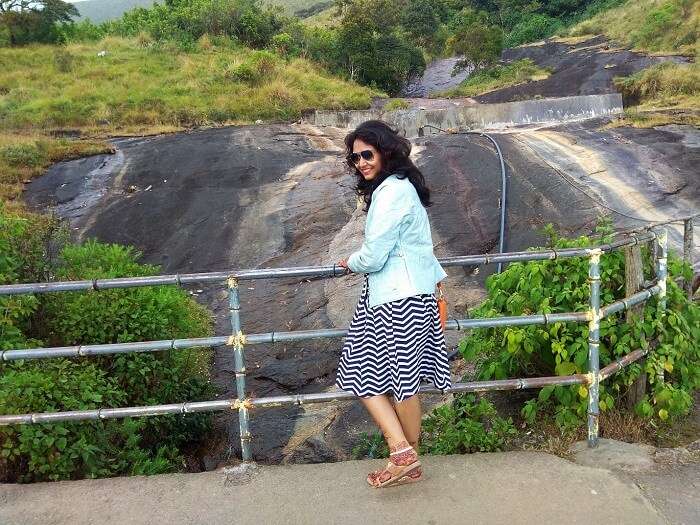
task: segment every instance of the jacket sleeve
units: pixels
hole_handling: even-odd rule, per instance
[[[398,241],[400,226],[409,212],[409,200],[402,194],[401,190],[397,191],[394,187],[387,187],[375,192],[368,214],[365,230],[365,237],[362,247],[348,258],[348,266],[354,273],[370,273],[379,271],[384,266],[389,254]]]

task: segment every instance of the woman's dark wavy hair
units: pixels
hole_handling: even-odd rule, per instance
[[[430,191],[421,172],[414,164],[409,156],[412,148],[411,143],[405,138],[401,136],[385,122],[378,120],[370,120],[363,123],[345,137],[346,155],[346,161],[356,178],[355,190],[359,196],[362,196],[365,203],[364,211],[368,211],[371,201],[373,192],[389,175],[396,174],[401,179],[408,178],[415,188],[423,206],[427,207],[432,205],[430,198]],[[353,151],[353,144],[357,138],[373,146],[382,156],[382,169],[373,180],[365,180],[361,173],[350,160],[350,156]]]

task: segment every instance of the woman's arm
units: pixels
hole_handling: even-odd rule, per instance
[[[400,185],[392,185],[375,192],[368,214],[364,241],[362,247],[347,258],[347,267],[352,271],[358,273],[370,273],[378,271],[382,268],[386,261],[390,252],[398,241],[400,226],[409,212],[410,202]]]

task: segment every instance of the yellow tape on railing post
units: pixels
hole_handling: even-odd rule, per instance
[[[599,423],[599,384],[600,380],[599,367],[599,333],[601,316],[600,309],[600,262],[602,251],[596,248],[589,251],[590,308],[588,313],[589,323],[588,352],[589,369],[588,406],[588,448],[594,448],[598,445]]]
[[[237,401],[232,408],[237,408],[239,416],[239,426],[241,446],[242,461],[250,461],[252,457],[250,446],[251,437],[249,429],[249,416],[248,412],[250,405],[246,403],[245,380],[245,363],[244,346],[246,339],[241,329],[240,310],[240,301],[238,280],[232,276],[227,279],[227,284],[229,296],[229,309],[232,333],[227,342],[229,346],[233,348],[234,352],[235,378],[236,383]]]

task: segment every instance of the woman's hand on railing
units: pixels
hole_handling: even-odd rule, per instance
[[[351,272],[350,268],[349,268],[347,263],[348,259],[346,258],[342,258],[344,259],[340,259],[337,263],[337,265],[346,269],[348,271],[346,272]]]

